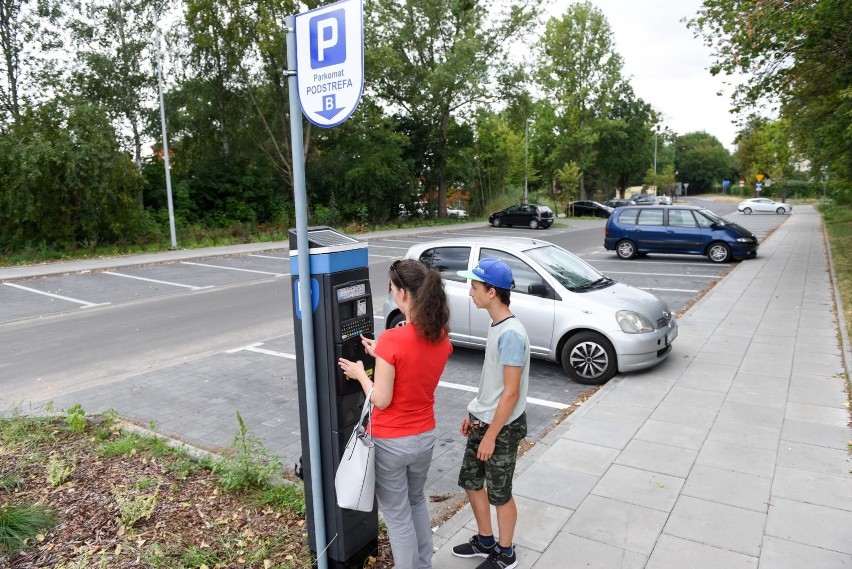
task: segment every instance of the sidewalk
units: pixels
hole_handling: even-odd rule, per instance
[[[648,372],[615,378],[518,461],[514,492],[520,513],[515,538],[520,568],[777,569],[852,568],[852,463],[847,445],[852,438],[845,379],[849,350],[844,323],[836,321],[834,292],[820,215],[803,205],[761,247],[757,258],[742,262],[680,319],[680,335],[667,362]],[[453,558],[451,546],[467,541],[476,528],[469,505],[436,531],[434,567],[474,568],[483,560]],[[837,345],[842,329],[843,347]]]

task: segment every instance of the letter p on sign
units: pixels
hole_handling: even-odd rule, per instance
[[[343,63],[346,59],[346,41],[345,12],[342,8],[322,14],[310,19],[309,25],[310,45],[310,56],[311,68],[315,69]]]

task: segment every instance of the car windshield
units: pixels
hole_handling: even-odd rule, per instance
[[[595,288],[601,288],[611,285],[614,281],[603,275],[591,266],[572,254],[560,248],[553,246],[543,246],[526,251],[527,255],[541,266],[565,288],[572,291],[577,291]]]
[[[731,223],[710,210],[705,209],[700,210],[696,211],[697,214],[702,215],[708,219],[713,223],[715,223],[721,226],[729,225]]]

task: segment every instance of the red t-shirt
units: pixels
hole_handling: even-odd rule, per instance
[[[387,330],[380,335],[375,348],[375,354],[396,368],[392,400],[389,406],[383,410],[375,408],[372,415],[373,436],[381,438],[392,438],[416,435],[435,428],[434,408],[434,393],[448,358],[453,349],[447,336],[435,344],[418,336],[415,325],[410,324]]]

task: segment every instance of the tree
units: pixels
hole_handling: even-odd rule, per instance
[[[90,0],[80,6],[81,12],[73,19],[70,27],[76,47],[76,53],[79,64],[73,72],[75,91],[107,109],[119,132],[129,129],[131,139],[124,145],[133,152],[133,159],[140,170],[142,161],[143,116],[152,109],[155,98],[156,75],[149,62],[154,61],[153,41],[158,8],[154,0]]]
[[[689,189],[694,193],[702,193],[711,192],[719,185],[723,179],[729,179],[734,172],[734,164],[729,152],[715,137],[704,132],[693,132],[677,137],[675,141],[675,149],[676,153],[675,164],[678,181],[689,183]]]
[[[427,183],[436,186],[438,197],[438,212],[441,217],[447,216],[444,206],[451,177],[448,169],[451,163],[451,132],[455,119],[478,104],[495,99],[491,88],[496,70],[510,68],[507,57],[507,46],[510,39],[531,29],[535,22],[536,0],[515,0],[508,8],[502,9],[503,4],[492,0],[369,0],[365,7],[365,70],[368,95],[374,96],[386,106],[395,109],[415,123],[419,124],[435,168],[427,174]]]
[[[852,115],[852,98],[848,87],[852,82],[852,3],[845,0],[705,0],[697,16],[687,24],[713,49],[715,61],[711,69],[712,74],[741,72],[749,76],[749,82],[736,92],[734,100],[736,110],[760,108],[766,97],[778,104],[783,117],[790,119],[790,129],[813,164],[832,170],[833,177],[842,179],[843,191],[836,197],[852,201]]]
[[[795,174],[795,152],[789,130],[789,122],[784,119],[773,121],[762,119],[754,119],[737,136],[738,147],[735,156],[739,172],[750,180],[755,180],[755,174],[762,174],[774,184],[779,184],[785,197],[788,180]]]
[[[539,63],[536,73],[537,81],[545,96],[542,104],[546,109],[542,116],[542,128],[554,134],[554,144],[549,157],[549,170],[552,176],[566,162],[574,160],[583,173],[594,161],[593,150],[598,139],[601,124],[613,102],[613,93],[621,80],[622,58],[615,52],[611,28],[602,12],[587,1],[572,4],[561,18],[552,18],[547,22],[543,36],[539,44]],[[581,174],[579,188],[581,200],[585,198],[584,174]]]

